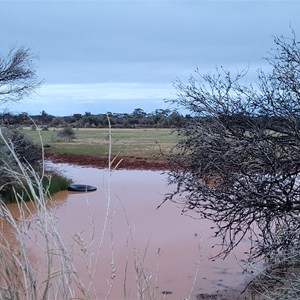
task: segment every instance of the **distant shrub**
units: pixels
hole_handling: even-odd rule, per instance
[[[49,130],[49,126],[45,125],[43,126],[42,127],[42,131],[48,131]]]
[[[68,126],[64,127],[61,131],[60,129],[57,133],[57,138],[58,140],[73,141],[71,140],[75,139],[75,133],[72,127]]]
[[[32,131],[33,129],[34,131],[38,129],[37,128],[36,124],[33,124],[30,126]]]

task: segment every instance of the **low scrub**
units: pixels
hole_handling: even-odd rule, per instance
[[[75,133],[73,129],[69,126],[64,127],[61,131],[60,129],[57,133],[57,140],[60,141],[73,141],[71,140],[75,139]]]
[[[0,153],[0,196],[2,197],[2,201],[6,202],[14,202],[18,201],[18,197],[22,197],[22,200],[27,201],[33,198],[32,193],[24,178],[14,176],[19,172],[22,165],[28,169],[34,169],[41,174],[41,183],[44,189],[51,195],[59,190],[66,189],[68,184],[68,180],[57,174],[51,173],[44,177],[44,171],[41,167],[42,157],[42,152],[40,147],[33,143],[32,139],[21,132],[13,129],[5,128],[1,128]]]

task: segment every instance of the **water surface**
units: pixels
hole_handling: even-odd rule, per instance
[[[138,254],[144,268],[145,274],[151,276],[152,287],[157,293],[156,299],[186,299],[192,294],[192,299],[196,299],[196,295],[206,293],[214,293],[221,290],[238,288],[247,279],[241,267],[242,254],[247,248],[247,242],[243,243],[226,259],[213,261],[208,259],[218,253],[212,246],[219,241],[212,238],[213,233],[210,228],[212,224],[206,220],[201,220],[182,215],[180,207],[174,203],[166,202],[157,210],[158,205],[162,202],[166,192],[171,191],[173,187],[167,185],[165,176],[159,172],[150,171],[116,170],[110,175],[107,170],[79,167],[66,164],[58,164],[54,166],[76,183],[95,185],[98,191],[89,193],[79,193],[64,191],[53,195],[54,205],[51,209],[57,215],[57,225],[66,246],[73,248],[77,271],[88,281],[85,262],[80,256],[80,251],[78,245],[74,248],[74,237],[84,239],[87,245],[93,244],[87,249],[94,258],[98,250],[105,222],[108,200],[110,199],[109,216],[98,263],[96,267],[95,285],[99,299],[103,299],[107,293],[109,280],[112,274],[112,262],[116,269],[114,273],[113,287],[109,299],[137,299],[137,273],[134,266],[134,253]],[[197,279],[194,278],[198,270]],[[35,257],[38,261],[38,252]]]

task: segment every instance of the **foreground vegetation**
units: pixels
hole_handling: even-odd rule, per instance
[[[177,189],[166,197],[166,201],[180,195],[185,208],[197,210],[201,216],[215,222],[215,236],[221,236],[223,248],[220,255],[227,256],[244,238],[250,238],[252,245],[249,251],[250,258],[263,258],[267,267],[251,286],[261,295],[261,299],[299,299],[300,231],[300,175],[299,171],[300,159],[300,48],[293,31],[293,38],[275,38],[275,48],[268,60],[273,71],[267,74],[259,69],[257,86],[244,84],[245,70],[234,76],[228,71],[221,68],[214,74],[201,74],[197,71],[187,84],[180,81],[175,82],[179,97],[170,101],[190,111],[191,115],[181,116],[175,112],[158,111],[149,115],[138,109],[131,114],[111,114],[113,126],[135,128],[133,129],[112,129],[113,141],[105,129],[109,122],[105,114],[95,115],[89,113],[68,117],[56,118],[43,112],[33,120],[44,130],[26,129],[2,133],[0,190],[5,191],[9,185],[20,185],[23,189],[14,189],[13,193],[18,198],[21,217],[17,223],[2,199],[0,212],[2,225],[8,224],[16,241],[13,245],[5,230],[0,231],[0,260],[2,267],[0,274],[0,299],[36,299],[73,298],[96,299],[93,268],[98,264],[94,259],[94,253],[89,253],[86,242],[80,238],[76,240],[87,266],[91,278],[87,284],[83,283],[73,264],[72,256],[61,239],[57,230],[55,217],[48,207],[49,194],[43,183],[44,169],[36,171],[35,165],[39,159],[33,155],[41,133],[45,149],[51,153],[108,156],[108,162],[115,155],[152,158],[162,153],[167,154],[172,149],[169,161],[178,167],[169,172],[169,183],[177,185]],[[3,101],[17,101],[36,87],[35,74],[30,65],[31,60],[28,51],[20,49],[0,62],[0,75]],[[31,239],[29,228],[35,228],[35,234],[42,236],[42,245],[33,239],[39,249],[43,249],[46,269],[42,283],[30,261],[25,240]],[[155,299],[149,284],[149,276],[144,273],[139,257],[135,257],[138,286],[138,299]],[[28,125],[25,113],[17,116],[2,114],[2,124],[16,127]],[[106,218],[97,257],[100,255],[104,234],[111,219],[109,186],[108,185]],[[35,209],[34,218],[26,219],[26,207],[24,193],[28,195]],[[178,135],[171,133],[171,129],[149,129],[144,127],[173,127],[176,123]],[[116,273],[112,262],[112,276],[108,284],[107,300]],[[27,141],[28,136],[34,138],[34,144]],[[57,126],[53,130],[48,126]]]
[[[13,148],[0,133],[1,138],[14,159],[18,169],[7,167],[7,172],[15,182],[23,181],[27,188],[23,190],[30,195],[30,203],[25,202],[24,192],[14,191],[19,200],[18,205],[18,218],[13,214],[4,202],[0,200],[0,261],[1,265],[0,276],[0,299],[7,299],[91,299],[99,299],[98,280],[95,276],[95,271],[100,265],[100,259],[104,245],[108,241],[112,251],[111,276],[107,280],[107,290],[101,292],[106,293],[105,299],[109,299],[111,291],[114,285],[114,280],[119,271],[115,266],[113,247],[113,235],[109,230],[112,226],[113,218],[115,211],[111,208],[110,179],[112,170],[109,168],[107,173],[108,177],[106,191],[107,208],[102,228],[96,230],[92,213],[86,221],[91,227],[91,234],[86,235],[80,232],[75,234],[70,245],[61,239],[57,224],[57,217],[51,207],[53,203],[49,194],[49,186],[43,184],[43,177],[25,162],[20,161]],[[132,250],[133,260],[133,266],[136,273],[136,289],[135,294],[137,299],[158,299],[157,289],[154,283],[155,277],[145,269],[143,262],[145,253],[140,254],[134,243],[134,235],[127,219],[130,239],[125,246]],[[27,243],[33,243],[34,250],[38,252],[39,269],[36,265],[37,260],[33,260],[31,251]],[[107,138],[109,142],[107,159],[110,163],[112,158],[111,147],[111,137],[109,133]],[[75,263],[81,261],[85,269],[78,273]],[[98,245],[96,251],[92,248],[93,243]],[[124,287],[126,283],[126,269],[125,271]],[[125,294],[124,299],[130,299]],[[112,237],[107,240],[106,235]],[[82,272],[88,274],[83,277]]]
[[[42,151],[37,151],[32,143],[18,131],[7,130],[9,125],[3,117],[2,127],[6,126],[5,130],[0,129],[0,152],[1,156],[0,171],[0,192],[7,191],[8,184],[12,186],[14,196],[19,200],[15,205],[18,209],[18,215],[14,216],[0,194],[0,299],[7,299],[99,299],[96,289],[99,283],[95,275],[104,241],[107,234],[112,236],[107,229],[112,226],[112,218],[114,214],[110,207],[110,169],[108,169],[108,183],[106,189],[107,206],[103,228],[100,228],[100,236],[96,236],[93,218],[86,220],[91,226],[91,234],[86,238],[82,238],[81,231],[72,237],[74,241],[70,244],[61,238],[57,224],[57,217],[51,207],[52,201],[49,192],[49,186],[46,181]],[[0,57],[0,102],[17,101],[27,95],[35,88],[35,70],[32,65],[33,58],[29,54],[29,50],[22,49],[12,50],[6,58]],[[134,245],[134,235],[131,234],[132,251],[137,284],[136,295],[137,299],[156,299],[157,290],[150,280],[155,277],[146,271],[143,265],[144,252],[141,256]],[[105,299],[109,299],[117,271],[114,264],[113,240],[108,239],[112,250],[111,275],[107,282],[107,289]],[[84,280],[81,274],[76,270],[75,261],[76,252],[86,269],[88,280]],[[111,166],[111,134],[104,133],[103,142],[109,147],[103,153],[107,154],[108,165]],[[56,142],[64,145],[63,140],[54,140],[43,131],[42,138],[52,152]],[[28,243],[30,243],[38,253],[33,260],[33,253],[29,250]],[[90,147],[85,145],[85,140],[79,153],[86,152]],[[152,136],[142,142],[150,144],[155,142]],[[35,130],[35,145],[40,145],[38,134]],[[98,246],[96,253],[90,248],[95,242]],[[96,137],[92,136],[88,144],[92,144]],[[132,137],[127,136],[129,143],[134,143]],[[119,149],[124,149],[125,139]],[[31,200],[25,203],[26,196]],[[131,145],[127,145],[129,154]]]
[[[198,69],[187,83],[178,80],[175,84],[178,96],[171,100],[175,105],[186,109],[195,117],[178,128],[181,138],[170,158],[177,167],[169,171],[169,183],[177,184],[174,192],[167,196],[168,201],[179,195],[186,195],[182,199],[183,205],[198,212],[201,217],[214,221],[214,234],[222,239],[221,256],[226,256],[240,243],[246,239],[252,241],[248,253],[250,258],[261,259],[266,263],[266,270],[261,278],[283,283],[281,286],[261,285],[261,293],[268,299],[300,299],[300,281],[298,272],[293,272],[293,276],[287,276],[288,271],[300,266],[300,152],[300,45],[293,30],[291,37],[274,37],[274,46],[267,61],[270,66],[271,72],[258,71],[255,85],[246,82],[247,69],[233,73],[221,67],[216,69],[215,73],[201,74]]]

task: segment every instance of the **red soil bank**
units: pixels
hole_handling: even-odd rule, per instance
[[[129,157],[125,156],[126,157],[118,157],[113,161],[112,168],[114,168],[118,163],[117,169],[145,170],[165,170],[169,169],[168,163],[164,161],[160,160],[155,160],[144,158]],[[89,166],[103,168],[108,168],[108,157],[100,157],[84,155],[62,154],[54,154],[46,153],[45,158],[50,160],[55,163],[67,163],[79,165],[84,166]]]

